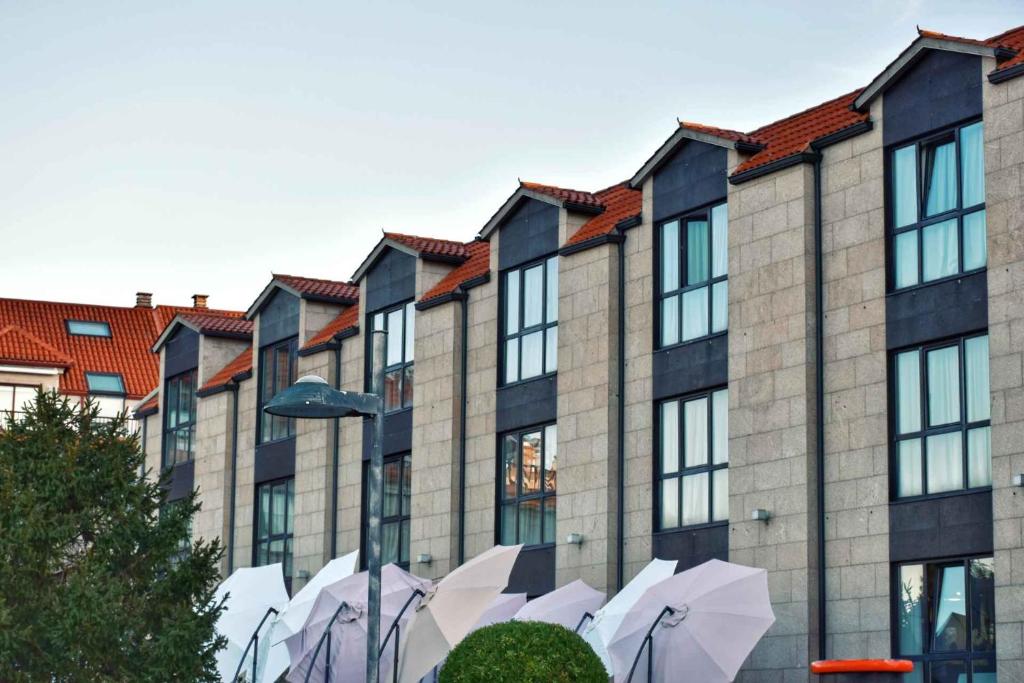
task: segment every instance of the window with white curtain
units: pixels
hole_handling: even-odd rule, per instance
[[[538,262],[507,271],[503,274],[503,342],[502,347],[503,369],[503,384],[509,384],[551,373],[557,372],[558,320],[558,257],[554,256]]]
[[[892,228],[892,289],[901,289],[985,268],[987,261],[984,174],[983,122],[975,122],[892,150],[890,158],[889,187],[890,217]]]
[[[384,385],[383,389],[386,412],[392,412],[413,407],[414,371],[415,312],[414,302],[406,302],[372,314],[373,330],[385,330]],[[367,388],[372,391],[373,375],[376,361],[373,357],[373,334],[367,337],[367,354],[370,359],[367,376]]]
[[[893,382],[895,417],[894,461],[895,465],[895,496],[901,498],[934,494],[991,486],[989,366],[988,336],[984,334],[896,352],[893,357]]]

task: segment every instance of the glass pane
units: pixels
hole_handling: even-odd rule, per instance
[[[894,215],[895,227],[900,227],[917,222],[917,174],[915,145],[911,145],[895,151],[893,159],[893,198],[895,206]]]
[[[289,479],[287,483],[287,502],[286,525],[286,533],[293,534],[294,505],[295,489],[295,483],[294,479]]]
[[[687,225],[687,285],[698,284],[707,280],[709,271],[709,246],[708,242],[709,236],[708,223],[704,221],[689,221]]]
[[[400,514],[400,488],[401,484],[400,477],[400,464],[397,460],[384,463],[383,474],[383,515],[386,517],[392,517]]]
[[[275,363],[274,388],[274,394],[278,393],[286,388],[290,385],[290,374],[289,351],[288,344],[274,349]]]
[[[522,471],[521,494],[525,495],[540,492],[541,488],[542,464],[541,439],[541,432],[533,432],[522,435]]]
[[[195,408],[193,380],[193,374],[189,373],[181,377],[180,381],[181,385],[179,403],[179,409],[178,424],[195,422],[195,417],[194,412]]]
[[[404,313],[403,309],[398,309],[387,313],[387,336],[386,365],[390,366],[402,363],[403,357],[403,327]]]
[[[259,509],[259,523],[257,532],[257,536],[264,539],[270,535],[271,486],[267,485],[260,488]]]
[[[401,540],[400,544],[399,557],[398,561],[404,564],[408,564],[410,557],[410,520],[403,520],[400,526]]]
[[[898,430],[900,434],[912,433],[919,431],[921,427],[920,384],[920,372],[919,351],[916,350],[897,354],[897,385],[898,397],[897,402]]]
[[[665,529],[674,528],[679,526],[679,491],[680,483],[678,478],[671,478],[662,480],[661,485],[661,500],[660,529]]]
[[[109,375],[89,373],[85,373],[89,392],[99,392],[124,393],[124,386],[120,375]]]
[[[411,455],[407,455],[402,458],[403,483],[402,490],[402,515],[407,516],[411,514],[411,498],[412,494],[411,483],[412,476],[411,459]]]
[[[522,371],[521,378],[525,379],[543,374],[543,355],[544,331],[538,331],[521,337],[522,349]]]
[[[401,408],[401,379],[403,372],[402,367],[385,373],[384,378],[384,390],[385,410],[395,410]]]
[[[994,565],[993,558],[981,558],[969,561],[970,572],[971,610],[971,623],[972,647],[974,651],[994,651],[996,646],[995,635],[996,623],[994,599]],[[979,676],[975,675],[976,682]]]
[[[713,439],[712,460],[714,464],[728,463],[728,431],[729,397],[728,390],[719,390],[712,394]]]
[[[680,255],[679,242],[679,221],[673,221],[662,226],[661,260],[662,264],[661,270],[662,280],[661,292],[673,291],[679,287],[679,259]]]
[[[728,469],[720,469],[712,472],[713,492],[713,521],[725,521],[729,519]]]
[[[963,216],[963,230],[964,270],[967,271],[983,267],[987,264],[987,245],[986,214],[985,209]]]
[[[177,411],[172,407],[178,405],[179,388],[178,381],[172,379],[167,384],[167,394],[165,398],[165,409],[167,416],[167,427],[173,429],[177,424]],[[0,407],[8,409],[9,405],[3,403]]]
[[[399,558],[400,522],[391,522],[382,524],[382,532],[381,561],[383,565],[397,562]]]
[[[706,286],[698,289],[686,291],[683,295],[683,331],[682,340],[686,341],[708,335],[708,301],[709,291]]]
[[[897,493],[898,497],[918,496],[923,493],[922,486],[923,482],[922,469],[921,444],[920,439],[909,439],[898,442],[898,472]]]
[[[959,352],[957,346],[953,346],[927,352],[928,387],[928,426],[935,426],[959,422],[960,414]]]
[[[973,422],[990,419],[989,350],[988,335],[966,339],[964,343],[966,382],[967,416],[968,422]]]
[[[542,520],[541,499],[533,499],[520,502],[519,507],[519,542],[528,545],[535,545],[542,543]]]
[[[726,275],[728,271],[728,209],[727,204],[721,204],[712,208],[711,212],[712,232],[712,278]]]
[[[684,526],[704,523],[708,522],[709,507],[708,500],[708,472],[682,477],[682,522]]]
[[[712,285],[712,332],[720,332],[726,330],[728,326],[728,281],[722,281]]]
[[[519,331],[519,271],[515,270],[506,273],[506,333],[509,334]]]
[[[279,563],[283,563],[285,555],[285,544],[283,539],[270,541],[269,548],[268,564]]]
[[[414,379],[414,365],[411,364],[404,367],[404,377],[402,387],[402,407],[412,407],[413,403]]]
[[[661,346],[667,346],[679,342],[679,296],[675,295],[662,300],[661,319]]]
[[[938,583],[937,590],[936,614],[933,626],[933,652],[961,651],[968,648],[968,631],[966,597],[965,574],[963,565],[937,568]]]
[[[543,507],[544,513],[544,518],[543,543],[555,543],[557,526],[556,522],[557,512],[557,497],[553,496],[544,499]]]
[[[545,363],[545,372],[549,373],[557,371],[557,358],[558,330],[557,326],[549,328],[545,331],[546,338]]]
[[[373,331],[380,331],[385,330],[384,323],[384,313],[376,313],[373,317]]]
[[[973,674],[972,683],[997,683],[996,664],[994,656],[980,659],[976,659],[972,661]]]
[[[691,467],[705,465],[708,461],[708,398],[695,399],[684,403],[684,427],[685,431],[684,450],[684,467]]]
[[[922,622],[925,594],[924,567],[920,565],[905,565],[899,568],[899,579],[897,612],[898,646],[897,651],[899,655],[908,655],[923,654]]]
[[[505,382],[508,383],[518,381],[519,377],[518,362],[519,364],[519,338],[514,338],[506,341],[505,353]]]
[[[933,216],[956,207],[957,196],[956,150],[954,141],[944,143],[931,146],[925,149],[927,180],[926,216]]]
[[[286,515],[287,507],[285,502],[286,498],[286,487],[283,485],[274,485],[272,493],[272,498],[271,509],[272,513],[271,522],[271,533],[274,535],[284,534],[286,526]]]
[[[661,427],[660,442],[661,456],[660,461],[662,474],[670,474],[679,471],[679,425],[678,421],[679,407],[677,400],[661,404]]]
[[[292,577],[292,559],[293,555],[292,548],[292,540],[287,538],[284,542],[283,575],[287,578]]]
[[[109,325],[105,322],[89,321],[74,321],[68,320],[67,327],[69,334],[76,335],[106,337],[110,337],[111,333]]]
[[[558,319],[558,261],[557,257],[553,257],[546,262],[547,277],[546,292],[547,322],[556,322]]]
[[[410,362],[414,360],[415,321],[415,311],[413,303],[409,302],[405,307],[405,341],[404,358],[405,362]]]
[[[922,244],[923,256],[923,278],[925,282],[956,274],[958,270],[958,247],[957,224],[956,218],[927,226],[923,230]]]
[[[926,440],[928,474],[927,494],[955,490],[963,488],[962,435],[960,431],[952,433],[930,436]]]
[[[506,435],[503,439],[503,467],[502,486],[503,496],[506,498],[514,498],[517,494],[518,468],[518,438],[514,435]]]
[[[544,453],[544,492],[553,492],[557,491],[557,428],[554,424],[545,428],[543,445]]]
[[[960,132],[960,150],[962,193],[962,207],[969,207],[984,202],[984,155],[983,124],[979,122],[962,128]]]
[[[911,230],[897,235],[895,239],[895,287],[900,288],[911,286],[918,283],[918,230]]]
[[[501,511],[500,535],[501,545],[514,545],[517,543],[516,536],[516,506],[513,502],[512,504],[503,505]]]
[[[526,328],[543,323],[544,298],[543,293],[543,265],[538,265],[524,271],[523,280],[524,278],[523,295],[524,304],[523,313],[523,327]]]
[[[992,482],[991,471],[991,460],[990,427],[983,427],[970,430],[967,435],[968,443],[968,465],[969,487],[989,486]]]

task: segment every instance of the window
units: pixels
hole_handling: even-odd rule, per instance
[[[896,656],[915,661],[914,673],[905,675],[905,680],[917,683],[931,682],[942,683],[994,683],[996,679],[995,647],[994,564],[992,557],[983,557],[931,563],[904,564],[895,568],[895,627]]]
[[[385,410],[389,412],[413,407],[414,369],[415,309],[412,301],[387,310],[376,312],[373,316],[373,329],[386,331],[384,379],[384,394]],[[367,376],[367,386],[372,388],[373,370],[376,366],[372,357],[373,337],[368,338],[369,350],[367,357],[371,359]]]
[[[0,429],[6,428],[12,418],[16,420],[20,419],[20,415],[24,413],[28,404],[35,400],[38,387],[23,385],[0,384]]]
[[[383,514],[381,522],[382,543],[381,548],[382,564],[395,563],[407,569],[410,561],[411,480],[411,456],[406,454],[387,458],[384,462],[383,477]],[[364,541],[368,530],[368,462],[364,468]],[[369,547],[365,541],[362,547]]]
[[[894,355],[893,361],[895,421],[894,458],[897,474],[895,495],[900,498],[991,486],[989,368],[988,335],[981,335],[899,352]]]
[[[664,223],[660,229],[660,346],[665,347],[726,331],[728,321],[728,205],[724,203],[715,206],[706,211]]]
[[[895,290],[980,269],[986,266],[986,219],[984,199],[984,157],[983,124],[978,122],[893,150],[890,161],[890,189],[892,237],[892,285]]]
[[[499,525],[500,543],[504,545],[524,544],[529,545],[551,544],[555,542],[556,523],[557,465],[557,428],[555,424],[504,435],[501,439],[501,454],[499,478],[501,487]]]
[[[294,495],[294,477],[258,485],[256,492],[256,524],[253,566],[262,566],[281,562],[286,584],[290,586],[292,574]]]
[[[550,257],[542,262],[508,271],[504,275],[503,363],[504,369],[504,383],[508,384],[557,371],[558,273],[558,257]]]
[[[729,508],[728,491],[728,389],[722,389],[705,394],[662,402],[659,408],[658,508],[659,512],[658,529],[663,530],[709,523],[728,521]]]
[[[191,461],[194,457],[196,418],[196,398],[195,394],[197,374],[197,370],[191,370],[167,380],[165,386],[163,447],[164,447],[163,467],[171,467],[180,463]]]
[[[185,560],[190,556],[192,547],[191,542],[194,529],[194,516],[189,519],[187,527],[188,536],[179,540],[177,551],[171,558],[171,565],[176,566]],[[187,499],[179,499],[165,503],[159,509],[159,514],[161,518],[171,513],[187,503]]]
[[[260,398],[258,410],[260,444],[292,437],[295,433],[295,419],[263,413],[263,406],[277,394],[290,386],[295,380],[297,356],[297,338],[291,338],[261,348],[259,361],[260,375]]]
[[[109,324],[101,321],[91,321],[65,320],[68,333],[72,335],[85,336],[104,337],[108,338],[112,336]]]
[[[120,374],[110,373],[104,373],[86,372],[85,375],[89,392],[93,394],[123,395],[125,392],[123,382]]]

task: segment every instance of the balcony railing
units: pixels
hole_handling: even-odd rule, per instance
[[[26,414],[24,411],[0,411],[0,431],[5,430],[12,422],[20,422]],[[127,428],[130,433],[138,433],[141,428],[141,422],[133,418],[129,418],[126,424]],[[106,416],[97,416],[95,419],[99,422],[110,422],[114,420],[114,417]]]

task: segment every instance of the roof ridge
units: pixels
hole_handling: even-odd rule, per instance
[[[982,39],[987,43],[991,43],[1003,38],[1010,34],[1020,30],[1024,29],[1024,24],[1016,27],[1006,30],[1001,33],[986,39]]]
[[[337,280],[331,279],[289,274],[281,273],[272,273],[272,279],[281,278],[293,278],[320,282],[342,284],[357,287],[358,285],[347,280]]]
[[[382,230],[383,235],[386,237],[394,237],[436,241],[464,245],[461,241],[444,238],[396,232],[386,230]]]
[[[625,179],[625,180],[614,183],[602,189],[591,192],[595,197],[600,194],[605,193],[620,187],[628,186],[630,179]]]
[[[854,90],[839,96],[827,100],[816,105],[810,106],[800,111],[763,125],[744,135],[753,137],[758,133],[772,127],[794,119],[818,109],[837,102],[846,98],[857,95],[864,90],[864,85]]]

